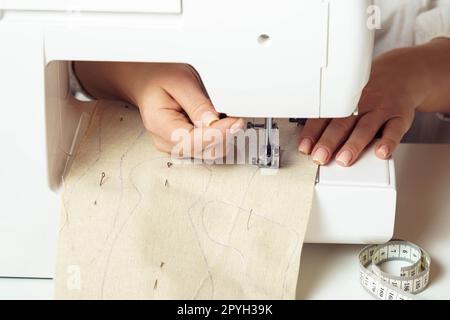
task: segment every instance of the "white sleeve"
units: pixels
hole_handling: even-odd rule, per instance
[[[91,101],[95,99],[88,94],[83,88],[78,79],[74,71],[73,66],[73,62],[68,62],[68,68],[69,78],[70,90],[75,99],[80,101],[87,102]]]
[[[450,37],[450,1],[446,1],[446,4],[443,4],[431,10],[422,13],[418,16],[416,20],[415,33],[415,41],[416,45],[424,44],[436,38],[441,37]]]
[[[424,12],[420,14],[417,18],[416,22],[415,37],[415,43],[418,45],[424,44],[436,38],[442,37],[446,37],[450,38],[450,1],[448,0],[440,1],[442,2],[447,1],[446,4],[443,4],[429,11]],[[438,113],[438,117],[442,120],[447,122],[450,121],[450,116]]]

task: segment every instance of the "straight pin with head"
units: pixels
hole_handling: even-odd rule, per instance
[[[102,172],[101,177],[101,179],[99,185],[102,186],[104,182],[104,180],[106,176],[105,172]]]

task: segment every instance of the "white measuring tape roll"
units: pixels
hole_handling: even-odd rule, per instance
[[[386,300],[406,300],[415,299],[412,294],[416,294],[424,290],[428,284],[431,259],[427,252],[416,245],[409,242],[398,240],[394,240],[382,245],[370,245],[361,250],[358,257],[360,266],[360,281],[362,286],[373,296],[379,299]],[[391,275],[382,271],[379,266],[386,261],[409,261],[411,265],[401,268],[401,272],[400,276]]]

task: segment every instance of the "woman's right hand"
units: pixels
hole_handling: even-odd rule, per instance
[[[75,70],[83,84],[88,90],[90,94],[97,98],[117,98],[130,102],[138,107],[145,127],[152,136],[155,146],[161,151],[169,153],[179,148],[180,141],[176,138],[184,135],[190,138],[190,146],[183,145],[184,152],[176,151],[176,156],[182,157],[205,158],[221,158],[227,153],[226,134],[227,130],[232,134],[244,128],[245,120],[231,117],[219,119],[219,115],[205,93],[198,77],[194,70],[190,66],[183,64],[151,63],[126,63],[76,62]],[[212,141],[211,137],[222,137]],[[208,150],[208,154],[203,153]]]

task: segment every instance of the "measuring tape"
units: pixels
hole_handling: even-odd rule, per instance
[[[424,290],[428,284],[431,259],[428,253],[413,243],[399,240],[394,240],[382,245],[370,245],[361,250],[358,256],[360,267],[360,281],[362,286],[373,296],[378,299],[385,300],[409,300],[414,299],[414,295]],[[401,268],[401,272],[400,276],[391,275],[382,271],[379,266],[385,262],[390,261],[400,261],[410,261],[411,265]]]

